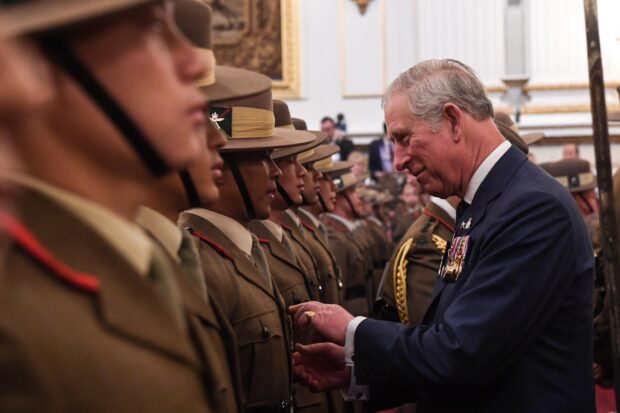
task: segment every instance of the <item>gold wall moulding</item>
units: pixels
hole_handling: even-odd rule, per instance
[[[201,0],[211,5],[213,12],[213,29],[214,51],[218,65],[224,65],[242,68],[262,73],[272,78],[274,99],[293,99],[301,97],[299,50],[299,0]]]

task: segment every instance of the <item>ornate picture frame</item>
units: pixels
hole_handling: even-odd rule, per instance
[[[270,77],[273,81],[273,93],[275,99],[296,99],[301,97],[299,38],[299,0],[203,0],[213,8],[213,38],[215,55],[218,64],[239,67],[260,72]]]

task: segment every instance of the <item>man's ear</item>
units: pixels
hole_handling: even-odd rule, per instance
[[[458,141],[462,138],[464,115],[463,111],[457,106],[449,102],[443,105],[443,116],[447,121],[454,140]]]

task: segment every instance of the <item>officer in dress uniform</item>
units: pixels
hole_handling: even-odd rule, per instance
[[[211,402],[201,346],[195,341],[199,334],[186,309],[192,305],[164,261],[160,249],[132,222],[144,197],[144,181],[155,183],[164,174],[186,167],[203,153],[206,119],[203,114],[205,99],[193,85],[206,69],[206,62],[176,30],[170,3],[141,0],[86,0],[73,2],[51,1],[14,1],[0,5],[0,30],[15,34],[31,33],[45,53],[53,90],[51,101],[30,117],[13,119],[7,135],[23,160],[23,174],[14,177],[18,218],[4,217],[5,228],[14,240],[0,271],[0,412],[171,412],[215,412]]]
[[[220,151],[225,163],[221,175],[216,180],[220,193],[219,199],[206,208],[195,207],[181,214],[179,222],[198,239],[203,272],[210,298],[226,317],[234,329],[241,372],[242,392],[245,410],[249,412],[289,412],[293,410],[292,387],[291,333],[289,321],[285,313],[284,302],[270,273],[267,261],[258,239],[246,227],[252,219],[265,219],[269,216],[276,191],[275,181],[282,174],[268,155],[274,149],[308,143],[315,138],[309,133],[306,140],[290,129],[275,128],[271,91],[271,80],[261,75],[261,81],[252,83],[253,92],[242,97],[211,101],[210,116],[227,138],[227,143]],[[198,182],[199,176],[191,176]]]

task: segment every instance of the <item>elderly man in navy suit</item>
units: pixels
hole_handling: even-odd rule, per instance
[[[385,118],[390,138],[395,142],[395,166],[414,175],[427,193],[444,198],[454,194],[462,199],[455,234],[447,249],[438,276],[433,299],[420,327],[408,327],[401,324],[352,316],[338,306],[312,302],[292,307],[299,328],[311,328],[324,342],[298,347],[296,372],[313,390],[348,387],[351,397],[367,398],[375,410],[417,400],[419,412],[595,412],[591,344],[593,265],[590,242],[580,213],[567,191],[504,139],[493,123],[493,108],[482,83],[468,66],[453,60],[429,60],[417,64],[394,80],[384,95]]]

